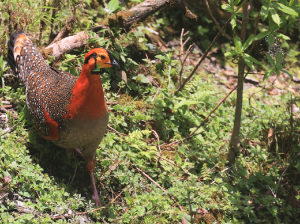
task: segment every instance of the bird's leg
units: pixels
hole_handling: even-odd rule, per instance
[[[98,194],[95,182],[94,175],[93,170],[94,172],[95,164],[95,158],[94,156],[90,156],[90,157],[85,158],[86,167],[91,179],[93,189],[93,193],[92,198],[95,202],[95,206],[97,207],[101,205],[100,199]]]
[[[67,148],[66,151],[67,156],[69,152],[75,152],[81,156],[81,158],[82,156],[83,158],[82,153],[78,148]]]

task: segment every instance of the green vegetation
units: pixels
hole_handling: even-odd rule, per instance
[[[299,115],[292,108],[297,107],[298,93],[289,86],[294,84],[287,75],[282,74],[282,70],[296,61],[299,51],[292,50],[299,38],[299,30],[295,28],[284,35],[291,36],[292,41],[282,40],[282,45],[285,51],[285,61],[281,66],[282,54],[277,57],[266,56],[272,67],[263,63],[257,68],[268,72],[263,81],[263,73],[258,84],[245,84],[247,89],[244,93],[239,147],[240,151],[233,165],[228,165],[227,156],[230,146],[236,102],[235,91],[210,115],[213,110],[235,85],[220,71],[222,67],[236,66],[230,58],[224,58],[225,51],[230,57],[239,54],[246,60],[249,67],[254,68],[255,61],[244,52],[255,39],[250,35],[244,45],[237,36],[231,46],[221,37],[213,47],[221,47],[217,54],[205,64],[207,69],[199,69],[182,90],[174,94],[182,82],[180,73],[183,59],[187,49],[178,45],[162,47],[158,43],[163,40],[180,40],[181,28],[184,21],[190,30],[191,39],[186,46],[195,42],[204,52],[218,30],[207,13],[193,23],[180,15],[178,9],[163,10],[150,17],[144,23],[135,25],[129,32],[124,32],[117,27],[111,28],[111,36],[97,36],[89,28],[102,24],[108,15],[143,2],[139,0],[131,0],[119,5],[119,1],[69,1],[65,3],[58,1],[32,1],[5,0],[0,3],[2,17],[0,28],[1,44],[0,71],[0,106],[9,104],[13,107],[0,107],[0,223],[87,222],[110,223],[295,223],[299,220],[300,186],[298,175],[300,170]],[[65,156],[65,150],[43,139],[32,129],[31,120],[26,105],[25,90],[8,71],[6,60],[8,35],[17,28],[22,28],[38,47],[47,46],[61,29],[64,23],[71,15],[77,18],[72,35],[84,30],[96,38],[90,39],[84,49],[76,49],[59,59],[47,58],[49,64],[78,76],[82,66],[84,56],[92,47],[101,46],[109,49],[120,62],[122,73],[118,73],[113,69],[101,75],[110,113],[107,132],[97,151],[95,177],[103,207],[95,208],[90,198],[92,191],[89,187],[90,180],[85,169],[84,162],[78,155]],[[183,80],[191,73],[200,57],[199,50],[193,49],[183,67]],[[273,31],[280,39],[279,26],[256,38],[268,36],[269,42],[274,42]],[[233,11],[233,20],[236,26],[234,32],[240,32],[241,26],[237,20],[242,15]],[[152,27],[163,39],[154,42],[148,27]],[[251,13],[254,17],[260,10],[256,4]],[[290,74],[297,76],[297,67],[291,67]],[[190,10],[198,1],[188,0]],[[195,6],[191,12],[200,15],[199,9]],[[256,21],[250,21],[248,26],[254,29]],[[269,7],[275,22],[279,19]],[[216,1],[216,7],[221,10],[221,1]],[[283,7],[282,13],[286,13],[288,9]],[[261,4],[272,1],[257,1]],[[214,72],[209,67],[220,69]],[[283,5],[288,1],[277,1]],[[298,6],[297,1],[289,1]],[[231,5],[238,1],[229,1]],[[203,35],[204,39],[196,40]],[[190,36],[185,35],[183,41]]]

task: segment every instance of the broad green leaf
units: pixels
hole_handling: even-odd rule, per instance
[[[274,61],[271,56],[267,53],[266,56],[268,60],[273,67],[276,67],[276,65]]]
[[[246,57],[248,61],[249,60],[257,64],[261,65],[261,62],[256,59],[248,54],[244,53],[243,56],[245,59]]]
[[[121,61],[122,60],[125,64],[126,60],[126,59],[123,54],[120,54]]]
[[[281,33],[274,32],[274,36],[275,35],[280,39],[286,40],[290,40],[291,39],[287,36]]]
[[[243,3],[239,5],[235,11],[236,12],[238,12],[239,11],[242,6],[243,8],[244,3]],[[241,1],[238,1],[238,2],[233,5],[235,6]]]
[[[289,75],[291,79],[293,79],[293,75],[291,74],[287,71],[283,69],[280,70],[280,71]]]
[[[131,205],[132,201],[132,200],[127,190],[124,190],[125,194],[126,201],[129,206]]]
[[[271,6],[269,10],[273,21],[279,26],[280,24],[280,18],[278,14],[274,8],[272,7]]]
[[[239,52],[237,53],[242,53],[242,42],[240,38],[241,37],[236,37],[235,39],[234,37],[234,41],[237,51]]]
[[[273,35],[271,32],[268,36],[268,43],[270,47],[273,45],[275,40]]]
[[[260,13],[261,19],[264,21],[267,17],[269,13],[269,5],[262,5]]]
[[[231,6],[227,4],[223,4],[221,7],[222,9],[231,13],[234,13],[234,10]]]
[[[236,17],[237,16],[244,18],[245,18],[245,15],[242,13],[236,13]]]
[[[254,36],[252,33],[245,42],[244,42],[242,50],[244,51],[245,50],[251,45],[253,40],[254,40]]]
[[[230,22],[232,26],[232,29],[234,29],[236,25],[236,15],[234,14],[232,14],[231,18],[231,22]]]
[[[244,61],[246,64],[250,69],[255,70],[255,68],[252,61],[247,58],[247,56],[246,58],[244,53],[242,56],[244,60]]]
[[[180,165],[182,163],[182,159],[181,158],[178,154],[177,152],[175,155],[175,160],[178,165]]]
[[[226,52],[225,55],[226,57],[230,56],[234,56],[238,54],[238,52],[234,51],[228,51],[230,52]]]
[[[155,57],[161,60],[165,59],[165,56],[161,55],[156,55]]]
[[[264,80],[270,76],[274,73],[276,69],[274,68],[271,69],[265,72],[263,80]]]
[[[281,11],[287,14],[294,16],[298,16],[298,13],[293,9],[284,5],[281,3],[275,2],[270,3]]]
[[[185,218],[185,220],[189,223],[191,223],[191,216],[185,213],[182,213],[183,218]]]
[[[145,76],[142,74],[138,74],[137,78],[136,76],[136,81],[140,83],[147,84],[151,83],[149,79]]]
[[[116,105],[115,106],[114,104],[113,109],[117,111],[122,109],[122,107],[118,104]]]
[[[107,8],[108,14],[110,14],[119,8],[119,1],[117,0],[112,0],[107,4]]]
[[[281,65],[283,56],[282,52],[279,52],[276,59],[276,66],[279,67],[277,66]]]
[[[196,101],[183,99],[181,102],[177,103],[174,104],[174,110],[176,110],[184,105],[189,105],[198,104],[202,102],[200,101]]]
[[[271,32],[269,31],[264,31],[260,33],[254,37],[253,41],[259,40],[263,38],[269,34]]]
[[[234,0],[233,6],[235,6],[241,2],[241,0],[236,0],[235,2]],[[242,3],[241,5],[243,5]]]

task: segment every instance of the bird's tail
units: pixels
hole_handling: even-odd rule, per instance
[[[25,45],[25,41],[30,39],[24,34],[25,33],[21,30],[19,30],[12,34],[9,41],[8,42],[8,62],[10,66],[14,73],[15,74],[19,73],[18,68],[19,59],[22,53],[24,45]]]

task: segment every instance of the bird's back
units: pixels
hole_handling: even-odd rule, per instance
[[[8,44],[9,49],[8,54],[8,61],[15,74],[18,74],[21,81],[26,86],[26,95],[27,105],[33,120],[33,125],[40,135],[49,140],[57,140],[59,137],[58,128],[63,128],[65,120],[63,119],[63,115],[67,113],[67,108],[70,102],[73,88],[76,82],[77,78],[70,74],[50,67],[28,37],[21,31],[17,31],[12,36]]]

